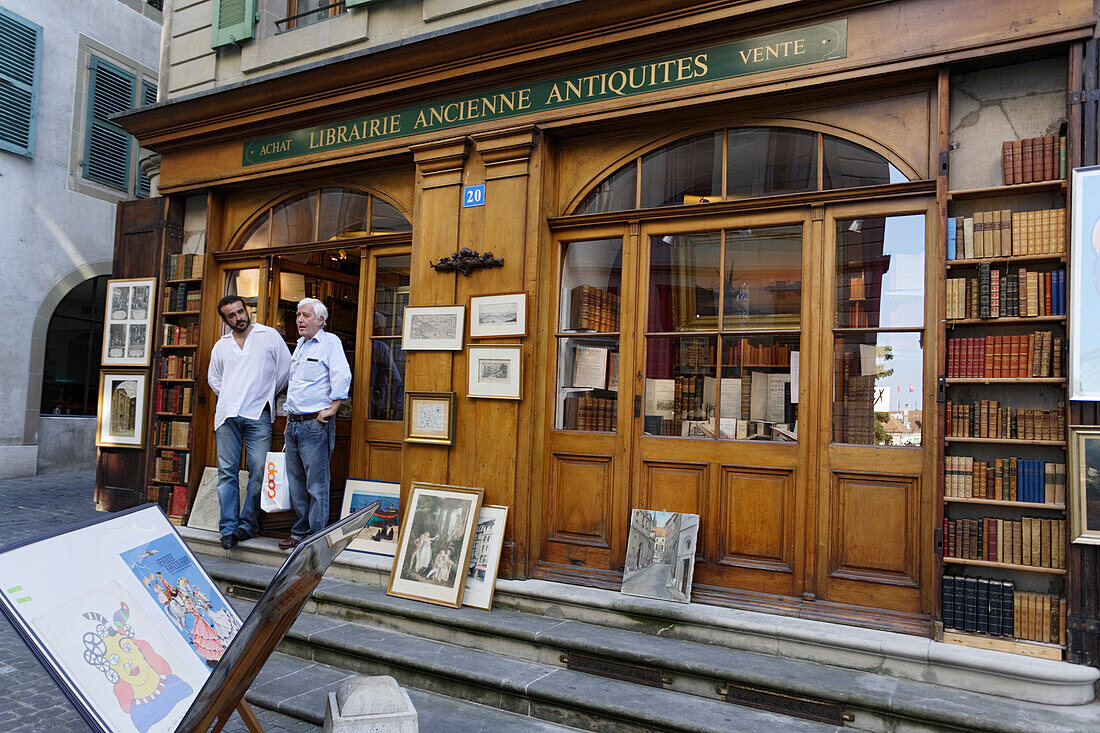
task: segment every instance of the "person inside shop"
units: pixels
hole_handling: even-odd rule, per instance
[[[286,469],[291,503],[296,515],[290,538],[280,541],[279,548],[292,549],[308,535],[321,531],[327,525],[329,512],[330,461],[335,444],[335,417],[342,402],[348,398],[352,374],[339,336],[323,330],[329,315],[326,306],[316,298],[305,298],[298,302],[296,318],[299,338],[291,359],[289,382],[285,407],[287,414],[285,438]]]
[[[218,312],[230,330],[215,343],[211,355],[208,373],[208,383],[217,397],[214,422],[218,464],[218,480],[217,489],[220,507],[219,531],[223,548],[229,549],[237,543],[253,537],[259,529],[260,493],[265,472],[266,455],[270,448],[275,396],[287,386],[290,363],[290,353],[281,335],[273,328],[252,322],[248,310],[240,296],[228,295],[218,303]],[[244,448],[248,473],[248,484],[243,506],[240,501],[238,475]]]

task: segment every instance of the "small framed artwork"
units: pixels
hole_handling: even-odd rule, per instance
[[[456,397],[454,392],[407,392],[405,394],[404,426],[404,441],[411,442],[453,445],[455,428],[455,413]]]
[[[468,397],[506,399],[521,399],[521,347],[517,345],[507,346],[468,346]]]
[[[365,527],[346,549],[351,551],[390,557],[394,556],[396,551],[400,518],[399,506],[400,502],[400,483],[348,478],[346,482],[340,516],[341,520],[375,501],[380,501],[379,507]]]
[[[526,301],[528,296],[523,292],[470,297],[470,318],[469,329],[471,338],[520,337],[527,335]]]
[[[103,366],[148,366],[150,362],[155,288],[157,282],[156,278],[108,280],[101,362]]]
[[[144,449],[148,379],[147,372],[104,371],[100,372],[99,397],[97,416],[96,445],[100,447],[131,448]]]
[[[474,528],[479,516],[483,494],[483,489],[420,483],[413,482],[408,507],[402,518],[397,551],[387,590],[387,594],[458,608],[461,604],[469,560],[475,537]]]
[[[1100,426],[1090,427],[1070,426],[1069,431],[1069,460],[1068,473],[1069,497],[1072,531],[1072,542],[1084,544],[1100,544]]]
[[[427,307],[409,307],[405,308],[402,344],[402,350],[458,350],[462,349],[465,306],[429,306]]]
[[[490,610],[499,568],[499,563],[508,511],[508,507],[488,505],[481,507],[474,535],[474,541],[467,569],[462,605]]]
[[[650,510],[632,509],[621,593],[628,595],[688,603],[690,599],[699,524],[699,515]]]

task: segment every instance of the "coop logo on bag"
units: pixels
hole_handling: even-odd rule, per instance
[[[268,497],[274,499],[276,495],[276,486],[275,479],[277,471],[275,461],[268,461],[267,466],[267,491]]]

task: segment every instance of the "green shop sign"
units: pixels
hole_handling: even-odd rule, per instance
[[[243,147],[243,166],[251,165],[384,140],[599,101],[642,94],[846,57],[846,19],[622,65],[506,88],[246,141]]]

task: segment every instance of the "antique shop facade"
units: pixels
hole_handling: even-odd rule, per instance
[[[1067,133],[1072,167],[1079,130],[1066,113],[1076,58],[1094,29],[1092,4],[1081,0],[974,3],[910,0],[882,3],[712,3],[625,20],[599,3],[549,16],[536,39],[522,18],[498,20],[489,36],[468,31],[332,60],[142,109],[119,120],[161,158],[162,215],[202,230],[201,273],[167,279],[173,312],[199,326],[192,373],[195,401],[190,420],[191,499],[203,467],[214,465],[213,400],[204,378],[210,347],[222,332],[215,302],[234,291],[292,342],[294,301],[309,294],[325,299],[354,369],[351,406],[339,420],[333,507],[346,477],[484,487],[486,503],[511,507],[501,575],[618,588],[632,508],[687,512],[701,516],[692,600],[931,635],[940,608],[943,424],[945,235],[950,191],[999,188],[1002,140]],[[527,334],[505,339],[463,339],[463,351],[401,351],[405,306],[463,305],[478,295],[526,292]],[[467,345],[520,344],[522,348],[520,400],[467,398]],[[457,392],[453,446],[404,442],[403,392]],[[463,248],[504,260],[498,268],[441,273],[431,266]],[[101,460],[99,492],[124,485],[109,460]],[[887,436],[877,413],[889,413],[907,432],[903,440]],[[1057,184],[1035,194],[1066,199]],[[1005,110],[999,123],[985,109],[998,104]],[[151,447],[147,472],[165,452]]]

